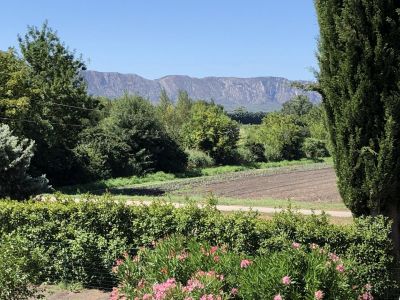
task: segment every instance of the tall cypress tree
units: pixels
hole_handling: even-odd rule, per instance
[[[400,130],[400,0],[316,0],[315,4],[317,11],[320,28],[319,53],[319,62],[320,70],[318,76],[319,87],[326,111],[339,189],[346,206],[357,216],[382,214],[390,217],[393,221],[393,238],[398,257],[400,245]]]

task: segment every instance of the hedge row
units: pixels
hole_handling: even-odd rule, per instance
[[[169,204],[158,202],[148,206],[130,206],[112,201],[106,197],[93,197],[77,202],[59,196],[54,202],[30,202],[0,201],[0,236],[17,236],[19,241],[23,237],[28,248],[42,253],[43,266],[40,271],[40,281],[53,282],[80,282],[87,286],[113,287],[117,282],[111,271],[114,262],[124,251],[134,255],[140,247],[151,245],[156,240],[175,234],[193,237],[215,244],[226,244],[231,250],[248,254],[263,254],[280,251],[293,242],[305,244],[315,243],[330,249],[353,264],[354,276],[360,283],[371,282],[375,294],[384,295],[396,286],[390,276],[394,263],[391,255],[390,224],[382,217],[356,219],[353,225],[343,226],[329,224],[327,216],[305,216],[290,210],[278,214],[271,220],[262,220],[253,212],[227,215],[220,213],[212,204],[202,209],[190,204],[178,210]]]

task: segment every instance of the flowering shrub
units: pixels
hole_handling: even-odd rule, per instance
[[[372,284],[372,293],[383,298],[390,298],[387,294],[395,285],[390,273],[394,266],[391,254],[390,224],[383,217],[355,219],[354,224],[346,226],[331,225],[326,216],[305,216],[289,210],[275,215],[271,220],[260,220],[255,212],[224,215],[211,205],[203,209],[190,205],[177,209],[168,204],[157,202],[149,206],[128,206],[105,197],[88,196],[78,203],[56,194],[56,202],[28,202],[0,201],[0,235],[11,234],[26,237],[27,242],[26,246],[32,252],[39,250],[46,259],[45,266],[41,269],[40,280],[48,282],[78,282],[88,286],[113,287],[117,281],[111,269],[115,266],[115,258],[125,251],[134,253],[139,247],[151,245],[152,241],[174,234],[192,237],[201,241],[207,241],[213,245],[227,245],[231,251],[244,254],[240,257],[239,270],[251,270],[255,265],[257,256],[268,256],[274,253],[299,248],[305,245],[329,247],[330,251],[347,262],[344,266],[344,274],[351,270],[355,285],[362,286],[366,281]],[[226,260],[226,255],[211,255],[213,264],[219,264]],[[183,251],[176,256],[176,261],[186,261],[190,253]],[[246,258],[253,262],[246,268],[240,268],[240,262]],[[289,276],[292,282],[296,280],[291,273],[281,273],[282,277]]]
[[[228,250],[226,246],[211,246],[207,243],[202,243],[180,236],[174,236],[156,243],[154,249],[142,248],[133,257],[126,255],[122,263],[117,259],[114,270],[120,281],[119,287],[114,289],[112,300],[122,299],[181,300],[197,299],[206,300],[241,299],[272,299],[276,300],[293,299],[362,299],[367,295],[372,300],[371,286],[357,287],[353,286],[353,269],[347,267],[347,262],[335,254],[315,244],[309,246],[298,244],[294,248],[289,246],[285,250],[266,255],[258,255],[251,258]],[[220,257],[216,262],[215,257]]]

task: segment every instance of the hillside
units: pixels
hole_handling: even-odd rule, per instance
[[[88,84],[89,93],[94,95],[115,98],[121,96],[125,91],[132,94],[138,94],[147,98],[154,102],[157,102],[161,89],[164,88],[172,99],[175,99],[180,90],[186,90],[192,98],[209,100],[213,99],[216,103],[224,105],[228,111],[229,110],[242,106],[246,107],[249,111],[270,111],[278,108],[285,102],[289,100],[294,96],[305,92],[291,86],[292,82],[287,79],[278,77],[264,77],[246,78],[224,77],[211,77],[197,78],[180,75],[171,75],[163,77],[159,79],[151,80],[147,79],[135,74],[124,74],[112,72],[85,71],[84,76]],[[309,92],[308,95],[313,102],[320,102],[320,96],[316,93]]]

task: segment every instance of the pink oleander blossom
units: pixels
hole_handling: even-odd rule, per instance
[[[159,284],[155,284],[153,287],[154,299],[157,300],[161,300],[165,299],[170,289],[172,289],[176,287],[176,282],[174,278],[170,278],[166,281],[164,282]]]
[[[297,249],[299,249],[301,245],[299,244],[301,243],[293,242],[292,244],[292,248]]]
[[[273,300],[283,300],[283,297],[279,294],[278,294],[274,296]]]
[[[285,285],[290,285],[291,283],[292,282],[290,277],[288,276],[284,276],[282,279],[282,283]]]
[[[240,266],[242,268],[246,268],[252,264],[252,261],[247,259],[245,259],[241,261]]]
[[[215,258],[213,258],[215,262],[219,262],[220,261],[220,257],[217,255],[215,256],[213,257]]]
[[[322,300],[324,296],[324,295],[323,291],[319,290],[315,292],[314,297],[316,300]]]
[[[220,248],[217,246],[213,246],[212,248],[211,246],[210,253],[213,254]]]
[[[319,248],[319,245],[314,243],[311,243],[310,245],[310,249],[315,250]]]
[[[151,300],[153,298],[151,294],[144,294],[142,298],[142,300]]]
[[[370,292],[366,292],[364,293],[361,295],[360,295],[359,299],[362,300],[373,300],[374,298]]]
[[[200,289],[204,288],[204,284],[203,284],[197,279],[189,279],[186,286],[185,286],[181,289],[185,292],[191,292],[196,289]]]
[[[340,264],[336,266],[336,270],[340,273],[343,273],[345,270],[345,268],[343,264]]]
[[[178,256],[177,255],[178,260],[182,261],[186,260],[189,255],[186,251],[181,252]]]
[[[232,296],[236,296],[238,293],[238,289],[236,288],[232,288],[230,293]]]
[[[329,255],[328,255],[330,260],[334,262],[338,262],[340,260],[339,256],[338,256],[334,253],[329,253]]]
[[[110,300],[118,300],[119,298],[119,292],[118,288],[115,288],[115,286],[112,290],[110,297]]]

